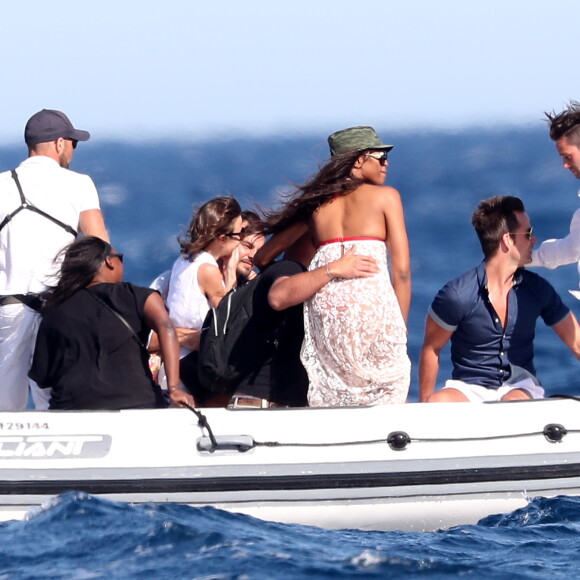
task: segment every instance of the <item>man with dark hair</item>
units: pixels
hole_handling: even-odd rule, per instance
[[[273,263],[261,274],[254,292],[252,323],[256,331],[254,343],[256,355],[252,371],[241,381],[232,397],[229,407],[307,407],[308,377],[300,359],[300,352],[304,336],[303,303],[333,279],[348,279],[371,276],[377,272],[378,268],[373,258],[348,252],[340,258],[311,271],[306,271],[315,250],[308,232],[300,238],[285,251],[284,259]]]
[[[561,113],[545,113],[549,123],[550,138],[555,142],[557,150],[562,159],[563,168],[569,170],[576,178],[580,180],[580,102],[571,101]],[[580,273],[580,208],[573,215],[570,225],[570,232],[566,237],[559,239],[550,239],[543,242],[538,249],[532,252],[532,261],[529,266],[541,266],[552,269],[562,265],[578,262],[578,268]],[[570,291],[576,298],[580,298],[580,293],[576,291]]]
[[[531,260],[532,248],[536,240],[528,217],[520,199],[507,196],[491,198],[480,203],[472,218],[485,258],[481,264],[445,285],[436,296],[428,312],[419,370],[420,400],[424,402],[494,401],[543,398],[544,390],[535,376],[533,341],[537,319],[541,317],[547,326],[551,326],[576,357],[580,359],[580,328],[575,317],[563,303],[554,289],[546,280],[524,268]],[[438,373],[440,351],[451,340],[452,379],[447,381],[442,391],[434,392]]]
[[[265,244],[264,227],[264,223],[256,213],[249,210],[242,211],[242,229],[243,233],[238,250],[239,261],[236,269],[238,286],[256,277],[257,273],[253,269],[254,265],[253,260],[257,251]]]
[[[26,409],[29,391],[28,375],[40,317],[37,311],[39,304],[38,295],[46,289],[50,279],[58,270],[55,258],[64,247],[75,239],[77,232],[109,241],[99,203],[97,191],[90,177],[73,172],[68,169],[78,142],[90,139],[89,132],[75,129],[68,117],[59,111],[43,109],[31,117],[26,124],[24,135],[29,157],[14,170],[0,173],[0,411],[13,411]],[[48,408],[48,393],[44,393],[31,382],[30,387],[36,408]]]

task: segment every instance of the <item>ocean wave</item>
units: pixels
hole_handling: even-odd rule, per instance
[[[0,525],[0,578],[249,578],[295,579],[300,578],[406,578],[410,577],[454,578],[460,575],[480,578],[492,576],[496,579],[572,578],[580,542],[580,497],[533,498],[527,506],[508,514],[486,517],[477,524],[432,533],[390,532],[368,532],[357,530],[325,530],[314,527],[273,523],[209,507],[199,508],[176,504],[145,504],[136,506],[100,498],[79,492],[69,492],[47,502],[42,508],[30,513],[25,521],[12,521]]]

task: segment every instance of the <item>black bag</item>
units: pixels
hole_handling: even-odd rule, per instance
[[[233,393],[240,381],[251,372],[265,355],[263,347],[264,338],[259,333],[253,314],[253,296],[259,277],[231,291],[222,299],[218,307],[209,311],[203,325],[200,338],[198,376],[202,385],[213,393]]]

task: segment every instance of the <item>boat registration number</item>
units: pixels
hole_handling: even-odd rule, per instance
[[[49,429],[48,423],[32,422],[0,422],[0,430],[12,431],[27,430],[45,430]]]

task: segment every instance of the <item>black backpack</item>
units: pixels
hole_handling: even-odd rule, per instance
[[[240,381],[254,370],[269,352],[271,347],[264,348],[264,338],[259,331],[256,321],[253,317],[253,299],[258,277],[231,291],[222,299],[218,307],[209,311],[202,328],[199,349],[198,378],[204,387],[215,393],[233,393]],[[266,341],[270,346],[273,341]]]

